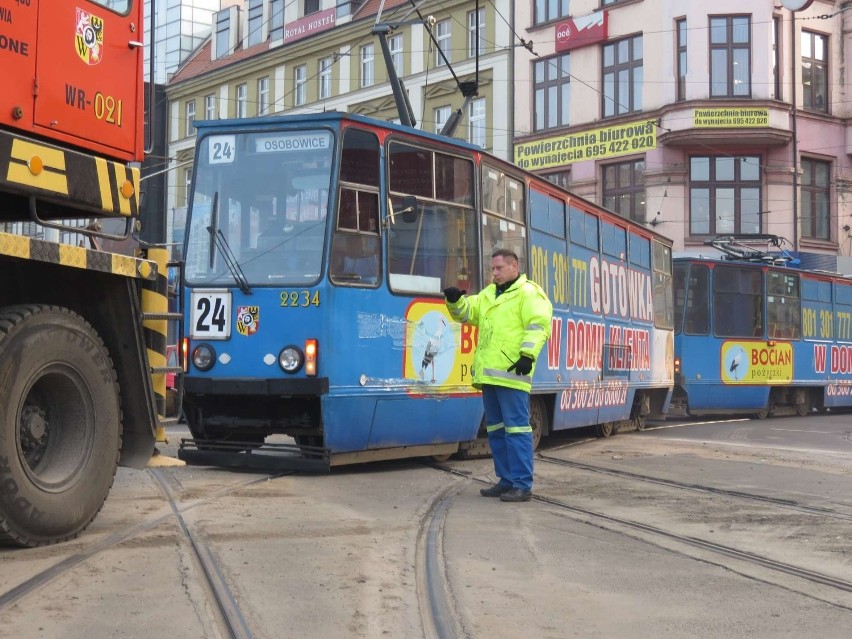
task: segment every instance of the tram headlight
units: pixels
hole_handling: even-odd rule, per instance
[[[304,356],[301,350],[298,347],[290,345],[282,349],[278,356],[278,362],[283,371],[290,374],[297,372],[302,366],[304,362]]]
[[[195,347],[192,353],[192,360],[195,367],[201,371],[207,371],[211,369],[215,363],[216,359],[216,353],[212,346],[205,343],[202,343]]]

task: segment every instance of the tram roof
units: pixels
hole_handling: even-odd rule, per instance
[[[672,239],[646,226],[612,212],[589,200],[555,185],[541,177],[510,162],[497,157],[478,146],[457,138],[451,138],[434,133],[354,113],[341,111],[328,111],[317,113],[293,114],[247,118],[237,118],[194,121],[194,125],[202,134],[209,134],[224,130],[232,131],[249,130],[271,130],[284,125],[289,126],[305,124],[335,127],[344,121],[356,122],[369,126],[381,128],[459,148],[486,156],[491,161],[524,175],[538,178],[543,188],[561,193],[568,193],[573,203],[582,203],[581,208],[599,213],[602,219],[626,226],[645,237],[656,239],[670,247],[673,243]]]
[[[464,149],[489,154],[480,147],[458,138],[451,138],[419,129],[415,129],[391,122],[349,112],[337,111],[325,111],[325,112],[305,114],[293,114],[247,118],[237,118],[194,121],[194,125],[199,129],[240,129],[260,127],[264,128],[273,128],[282,125],[315,124],[333,126],[342,121],[351,121],[370,126],[383,128],[452,145]]]

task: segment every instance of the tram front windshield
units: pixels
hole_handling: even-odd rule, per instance
[[[321,271],[333,152],[333,135],[325,130],[216,134],[205,137],[200,143],[194,174],[186,251],[185,278],[188,284],[208,286],[235,286],[242,280],[249,286],[304,285],[318,281]]]

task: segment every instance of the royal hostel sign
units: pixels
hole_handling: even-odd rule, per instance
[[[288,44],[323,31],[334,28],[336,19],[336,9],[334,8],[314,13],[313,13],[298,20],[285,25],[284,42]]]
[[[575,17],[559,22],[555,28],[556,52],[564,52],[607,40],[607,12],[602,10],[583,17]]]

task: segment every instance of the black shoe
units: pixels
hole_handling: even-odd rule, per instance
[[[501,501],[508,502],[525,502],[531,500],[532,492],[531,490],[526,490],[518,488],[512,488],[511,490],[507,491],[500,495]]]
[[[480,490],[481,496],[488,497],[500,497],[504,494],[512,490],[512,486],[506,486],[498,483],[488,488],[484,488]]]

